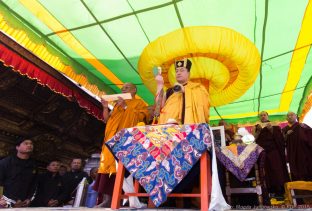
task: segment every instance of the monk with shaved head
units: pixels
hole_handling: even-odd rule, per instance
[[[114,108],[110,111],[108,107],[108,102],[103,99],[101,101],[103,108],[103,113],[104,121],[106,124],[104,143],[109,140],[118,132],[122,129],[136,126],[140,122],[145,122],[148,116],[148,112],[146,104],[140,99],[136,99],[135,97],[137,90],[136,86],[131,83],[126,83],[122,86],[121,91],[123,93],[130,93],[133,99],[124,99],[120,97],[114,103]],[[116,171],[115,160],[113,156],[110,151],[105,144],[103,144],[98,173],[97,179],[94,187],[98,192],[98,203],[102,203],[100,207],[110,207],[111,199],[113,191],[114,184]]]
[[[297,115],[293,112],[288,112],[286,118],[289,124],[283,129],[283,133],[286,141],[287,157],[289,163],[292,181],[301,180],[308,181],[312,181],[312,129],[307,125],[302,123],[298,123],[297,119]]]
[[[285,156],[285,148],[283,135],[280,126],[274,125],[270,122],[268,112],[262,111],[259,115],[260,122],[255,126],[255,131],[256,143],[261,146],[264,150],[265,154],[264,153],[265,159],[264,165],[265,173],[265,181],[267,186],[268,192],[272,195],[279,196],[283,196],[284,192],[284,183],[288,182],[289,180],[286,163]]]

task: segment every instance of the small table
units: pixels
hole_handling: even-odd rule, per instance
[[[224,146],[216,149],[216,154],[219,161],[223,164],[225,168],[226,178],[226,192],[228,203],[232,204],[231,203],[231,194],[246,193],[257,193],[259,205],[263,205],[262,187],[262,183],[260,178],[259,169],[257,162],[259,158],[261,153],[263,152],[263,148],[256,144],[253,143],[248,145],[238,145],[234,144],[230,146]],[[256,181],[256,187],[240,187],[232,188],[230,182],[230,171],[240,182],[249,181]],[[246,178],[252,169],[253,167],[255,171],[255,178]]]
[[[142,186],[157,207],[161,204],[166,201],[167,197],[182,180],[191,169],[193,165],[197,162],[206,151],[211,149],[212,140],[210,130],[208,124],[175,125],[177,124],[164,124],[166,125],[143,126],[124,129],[119,132],[110,140],[106,144],[115,156]]]

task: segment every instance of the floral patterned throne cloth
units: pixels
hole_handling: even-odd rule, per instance
[[[233,145],[235,148],[235,152],[233,149],[231,150],[232,144],[229,148],[229,146],[220,147],[220,148],[216,147],[216,155],[219,161],[224,165],[226,169],[232,173],[235,177],[241,181],[244,181],[253,167],[257,161],[260,155],[263,150],[263,148],[258,145],[254,143],[250,143],[252,144],[244,145]]]
[[[204,152],[211,149],[212,140],[209,126],[205,124],[178,125],[173,124],[166,124],[164,125],[142,126],[124,129],[119,132],[112,138],[106,144],[111,150],[115,157],[122,162],[126,169],[135,177],[150,196],[153,202],[157,207],[161,204],[166,201],[167,197],[187,174],[199,159]]]

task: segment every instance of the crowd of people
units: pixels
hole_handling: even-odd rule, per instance
[[[77,186],[83,178],[87,178],[89,185],[96,178],[97,168],[92,168],[90,171],[90,176],[82,170],[83,162],[82,158],[74,158],[71,163],[69,172],[67,169],[58,159],[53,159],[49,161],[46,168],[46,172],[39,174],[37,166],[35,162],[31,157],[34,147],[31,139],[21,138],[16,142],[16,149],[17,153],[0,160],[0,184],[3,188],[3,194],[0,198],[0,207],[51,207],[62,206],[67,204],[72,205]]]
[[[176,78],[177,83],[174,87],[164,90],[164,78],[159,73],[155,77],[157,88],[153,115],[151,114],[142,100],[135,98],[137,87],[131,83],[125,83],[121,89],[122,93],[131,93],[132,99],[125,100],[120,97],[115,104],[113,109],[109,110],[109,102],[102,100],[104,120],[106,124],[104,143],[109,140],[119,131],[124,128],[135,127],[140,121],[150,125],[152,118],[154,123],[163,124],[170,122],[182,124],[209,123],[209,95],[206,88],[202,84],[189,81],[192,62],[186,58],[175,62]],[[82,159],[73,159],[70,171],[63,174],[58,160],[53,160],[48,164],[46,173],[38,176],[34,162],[30,157],[33,147],[31,139],[23,139],[16,144],[17,154],[6,158],[0,161],[0,183],[4,188],[4,195],[7,199],[1,199],[0,205],[4,206],[10,199],[15,207],[38,206],[58,206],[72,203],[71,194],[83,177],[88,177],[86,173],[81,170]],[[288,125],[282,129],[270,122],[268,113],[264,111],[259,114],[260,122],[254,128],[255,142],[263,148],[265,153],[265,181],[269,192],[276,195],[282,195],[284,191],[284,184],[289,181],[295,181],[299,180],[312,181],[312,129],[308,126],[297,121],[297,115],[293,112],[288,112],[287,117]],[[101,207],[110,207],[114,185],[116,170],[115,158],[105,144],[103,144],[97,178],[93,176],[93,188],[98,194],[97,203]],[[199,172],[199,168],[195,165],[189,174],[189,178],[173,192],[190,192],[195,179]],[[226,128],[226,138],[230,143],[233,138],[234,132]],[[290,174],[286,168],[289,162]],[[187,208],[189,199],[184,202]],[[221,125],[227,124],[222,120]]]

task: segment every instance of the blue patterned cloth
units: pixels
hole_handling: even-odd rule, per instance
[[[205,151],[211,148],[212,141],[209,126],[205,124],[180,125],[170,124],[165,125],[145,126],[124,129],[119,132],[112,138],[106,144],[111,150],[115,157],[122,162],[126,169],[135,177],[150,196],[153,202],[157,207],[167,200],[167,196],[181,181],[187,174]]]

